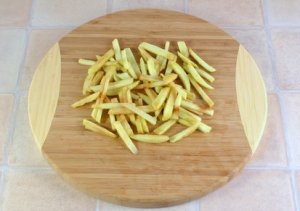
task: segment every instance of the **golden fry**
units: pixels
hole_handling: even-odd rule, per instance
[[[193,66],[189,63],[188,65],[188,69],[190,73],[197,82],[202,86],[208,89],[213,89],[213,87],[206,83],[203,79],[198,73]]]
[[[83,120],[83,124],[85,127],[85,129],[91,130],[91,131],[105,135],[109,136],[110,137],[115,138],[119,137],[117,135],[102,127],[92,122],[85,119]]]
[[[169,96],[165,105],[162,118],[162,121],[166,121],[169,120],[172,115],[174,107],[175,100],[176,96],[176,91],[173,89],[172,89],[169,94]]]
[[[187,47],[185,42],[183,41],[178,41],[177,43],[179,50],[181,54],[188,58],[189,56],[188,48]]]
[[[189,136],[191,134],[199,127],[200,123],[200,121],[197,122],[193,124],[193,125],[182,131],[174,135],[169,139],[171,143],[177,142],[178,141],[184,138],[185,137]]]
[[[173,125],[178,121],[174,120],[171,119],[167,121],[158,127],[153,131],[155,133],[161,135],[163,134],[173,126]]]
[[[190,83],[188,77],[186,73],[181,67],[181,66],[174,62],[171,62],[172,67],[175,72],[179,75],[179,77],[181,80],[184,86],[187,91],[190,91]]]
[[[153,104],[151,104],[154,109],[157,110],[160,108],[168,96],[168,95],[170,91],[170,87],[164,87],[161,91],[157,97],[152,103]]]
[[[114,50],[112,49],[111,49],[103,55],[97,62],[88,69],[88,73],[91,74],[98,71],[114,54]]]
[[[112,42],[112,44],[115,54],[116,60],[120,63],[122,63],[122,59],[121,52],[119,44],[118,39],[114,39]]]
[[[217,70],[206,63],[204,60],[203,60],[190,48],[189,47],[189,52],[194,59],[204,68],[208,71],[210,72],[214,72]]]
[[[148,143],[160,143],[167,142],[169,139],[169,137],[165,135],[150,135],[147,134],[143,135],[135,135],[129,136],[133,139],[137,141]]]
[[[91,60],[83,59],[79,59],[78,62],[80,64],[90,66],[94,65],[96,62]]]
[[[83,105],[87,103],[89,103],[95,100],[96,100],[100,93],[101,92],[97,92],[95,93],[90,95],[78,101],[71,105],[72,108],[75,108]]]
[[[126,145],[130,150],[133,154],[137,154],[138,152],[138,151],[136,147],[133,143],[129,136],[127,134],[121,123],[118,121],[117,120],[114,124],[117,131],[119,135],[122,139]]]
[[[140,44],[139,47],[143,48],[148,51],[154,53],[154,54],[162,56],[172,61],[175,59],[175,55],[174,54],[169,52],[169,51],[163,49],[151,44],[144,42]]]

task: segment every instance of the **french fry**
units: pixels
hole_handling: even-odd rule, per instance
[[[126,51],[124,50],[121,51],[122,60],[122,64],[124,68],[128,70],[129,66],[129,63],[127,59]]]
[[[157,143],[161,143],[166,142],[169,140],[169,137],[165,135],[150,135],[146,134],[144,135],[135,135],[129,136],[133,139],[137,141],[148,143],[153,143],[153,144]]]
[[[136,113],[127,108],[113,108],[109,110],[108,114],[115,114],[113,115],[122,114],[132,114]],[[150,105],[146,105],[142,106],[138,106],[136,107],[146,113],[151,113],[155,111],[153,107]]]
[[[131,90],[135,88],[136,88],[136,85],[137,87],[140,83],[140,81],[136,81],[134,82],[126,88],[130,89],[128,90]]]
[[[92,105],[92,108],[105,109],[119,108],[123,108],[125,107],[124,105],[125,103],[120,104],[121,103],[103,103],[99,105]],[[127,104],[136,105],[133,103],[126,103]]]
[[[143,59],[144,58],[140,58],[140,66],[141,72],[143,75],[147,75],[147,71],[145,63]],[[145,81],[144,79],[143,83],[147,83],[146,79]]]
[[[122,73],[116,74],[117,77],[122,80],[129,79],[132,77],[126,72],[124,73]]]
[[[112,130],[115,131],[116,131],[114,124],[114,123],[116,120],[116,119],[115,115],[111,114],[109,114],[110,121]],[[118,102],[117,98],[113,98],[112,100],[111,98],[111,103],[118,103]]]
[[[157,96],[157,94],[151,89],[145,89],[146,94],[147,94],[151,101],[154,101]]]
[[[175,89],[177,92],[177,93],[181,93],[183,99],[187,99],[187,92],[184,92],[186,91],[182,88],[183,87],[172,82],[169,84],[170,87]]]
[[[137,77],[139,77],[141,74],[140,68],[139,67],[132,52],[130,48],[125,48],[127,58],[133,69]]]
[[[163,134],[167,131],[175,124],[177,120],[173,120],[171,119],[167,121],[160,126],[156,128],[153,132],[157,134],[161,135]]]
[[[126,79],[115,82],[110,82],[108,86],[108,90],[116,89],[119,88],[127,86],[133,83],[133,78],[128,78],[130,79]]]
[[[138,47],[138,51],[139,50],[141,55],[145,61],[145,62],[149,62],[147,61],[152,59],[153,60],[155,64],[159,64],[157,60],[154,58],[147,52],[142,48],[140,47]]]
[[[114,57],[114,51],[115,50],[111,49],[103,55],[97,62],[88,69],[88,73],[91,74],[97,72],[113,55]]]
[[[126,115],[120,114],[122,115],[117,115],[117,121],[121,121],[120,122],[128,135],[129,136],[133,134],[134,134],[132,129],[125,116]]]
[[[119,63],[117,61],[108,61],[102,66],[115,66]]]
[[[112,42],[113,50],[114,48],[115,56],[116,60],[120,63],[122,63],[122,59],[121,52],[119,44],[118,39],[114,39]]]
[[[115,138],[119,137],[117,135],[102,127],[92,122],[85,119],[83,120],[83,124],[85,127],[85,129],[90,130],[94,132],[99,133],[103,135],[109,136],[110,137]]]
[[[78,62],[80,64],[90,66],[94,65],[96,62],[91,60],[83,59],[79,59]]]
[[[151,77],[152,76],[158,76],[158,72],[156,68],[155,69],[154,60],[153,59],[149,59],[147,62],[147,65],[148,71]]]
[[[153,82],[144,84],[141,84],[135,87],[135,89],[144,89],[155,88],[167,85],[168,84],[164,81],[157,81]]]
[[[141,74],[143,75],[140,75],[139,80],[143,80],[152,82],[157,81],[162,81],[162,78],[158,76],[145,75]]]
[[[210,132],[212,128],[211,127],[207,125],[202,122],[200,122],[199,127],[197,129],[202,132],[204,133],[208,133]],[[188,126],[192,126],[194,123],[192,123],[184,119],[180,118],[179,117],[178,121],[180,124],[190,127]]]
[[[216,69],[212,67],[208,64],[202,59],[190,48],[189,47],[189,52],[192,57],[205,69],[210,72],[215,72],[216,70]]]
[[[187,110],[192,110],[199,111],[210,116],[213,116],[214,112],[214,110],[210,108],[205,108],[207,107],[202,106],[189,102],[185,100],[182,100],[181,106],[184,108],[189,109]]]
[[[131,77],[135,79],[138,79],[138,77],[135,72],[131,64],[131,63],[128,62],[128,72]]]
[[[137,94],[143,101],[149,105],[151,105],[152,101],[149,97],[141,93],[137,93]]]
[[[130,93],[132,98],[132,99],[136,100],[140,98],[138,95],[132,92]],[[129,88],[129,90],[130,90],[130,89]]]
[[[157,118],[155,117],[150,116],[150,115],[138,108],[138,107],[127,104],[124,104],[125,107],[132,111],[146,120],[150,123],[150,124],[155,125],[157,121]]]
[[[177,52],[178,55],[184,63],[189,64],[190,64],[194,67],[196,68],[197,66],[198,68],[197,64],[192,61],[188,58],[184,56],[184,55],[179,52]]]
[[[180,106],[179,118],[180,118],[184,119],[193,123],[196,121],[200,121],[202,120],[201,117],[200,117],[189,111],[181,107]]]
[[[171,73],[173,69],[171,63],[173,61],[168,60],[167,69],[166,67],[165,75],[170,74]],[[173,62],[176,62],[177,60],[177,56],[176,56]]]
[[[174,135],[169,139],[171,143],[174,143],[184,138],[185,137],[189,136],[191,134],[199,127],[200,123],[200,121],[197,121],[197,122],[193,124],[193,125],[182,131]]]
[[[160,68],[159,71],[163,70],[164,69],[165,69],[167,61],[167,59],[159,55],[157,55],[156,59],[159,63],[160,64]],[[164,49],[168,51],[170,46],[170,42],[168,41],[166,41],[165,46],[165,48]]]
[[[96,120],[97,118],[98,109],[97,108],[93,108],[91,115],[92,118]],[[99,105],[100,101],[100,98],[97,98],[96,101],[97,102],[93,105]]]
[[[181,66],[174,62],[171,62],[172,67],[175,72],[179,75],[179,77],[181,80],[184,86],[187,91],[190,91],[190,83],[188,77],[186,73],[181,67]]]
[[[174,107],[175,100],[176,96],[176,91],[173,89],[172,89],[169,94],[169,96],[165,105],[162,118],[162,121],[166,121],[170,119],[172,115]]]
[[[100,93],[101,92],[97,92],[95,93],[94,93],[78,101],[71,105],[72,108],[75,108],[83,105],[87,103],[89,103],[95,100],[96,100]]]
[[[207,80],[212,83],[213,81],[214,83],[215,78],[212,76],[207,72],[200,68],[196,68],[196,70],[200,76],[201,76]]]
[[[136,126],[138,134],[144,134],[144,133],[141,121],[141,117],[139,116],[137,116],[136,121]]]
[[[202,86],[208,89],[213,89],[213,87],[206,83],[203,79],[198,73],[193,66],[189,63],[188,65],[188,69],[193,78]]]
[[[106,92],[106,96],[117,96],[118,94],[121,90],[121,88],[116,89],[109,90]]]
[[[199,94],[203,99],[209,106],[210,107],[211,107],[215,104],[214,103],[210,98],[197,83],[191,75],[189,75],[189,78],[192,84]]]
[[[144,42],[140,44],[139,47],[143,48],[148,51],[157,55],[163,56],[163,57],[168,59],[172,61],[175,59],[175,55],[174,54],[169,52],[169,51],[163,49],[151,44]]]
[[[93,90],[90,89],[90,85],[95,75],[95,73],[91,73],[93,74],[88,74],[84,82],[83,89],[83,94],[86,95]]]
[[[151,104],[154,109],[157,110],[161,107],[168,96],[168,95],[170,91],[170,87],[164,87],[156,98],[152,103],[153,104]]]
[[[188,48],[187,47],[185,42],[183,41],[178,41],[177,43],[179,50],[181,54],[188,58],[189,56]]]
[[[146,121],[144,118],[140,117],[143,130],[145,133],[149,133],[149,129]],[[139,98],[137,101],[137,105],[139,106],[143,106],[143,102],[142,98]]]
[[[125,144],[130,150],[133,154],[137,154],[138,152],[137,148],[136,147],[130,138],[127,134],[121,123],[118,121],[117,120],[114,124],[117,131],[120,137],[121,137]]]
[[[104,75],[104,72],[102,71],[98,71],[94,77],[90,85],[90,87],[95,86],[99,84]]]
[[[132,91],[128,90],[126,92],[127,101],[128,103],[132,103],[131,105],[135,106],[135,105],[133,102],[132,104],[133,100],[132,102],[131,92]],[[130,114],[129,116],[130,122],[134,125],[136,125],[136,119],[134,114]]]
[[[179,117],[180,107],[182,100],[182,94],[180,93],[178,93],[176,99],[175,98],[174,108],[174,112],[173,114],[175,115],[172,115],[171,119],[178,119]]]
[[[174,81],[178,76],[179,75],[171,73],[169,74],[168,74],[164,76],[163,77],[163,81],[167,84],[168,84]]]

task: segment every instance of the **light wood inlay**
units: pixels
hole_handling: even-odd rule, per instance
[[[31,84],[29,92],[28,109],[29,118],[31,127],[34,137],[39,149],[41,149],[43,145],[49,131],[54,115],[59,95],[60,84],[61,74],[61,60],[59,44],[57,42],[49,51],[45,56],[39,65],[36,71]]]
[[[75,187],[93,196],[106,201],[127,206],[142,207],[161,207],[170,206],[194,200],[215,190],[228,182],[242,169],[252,155],[253,144],[248,143],[242,123],[240,113],[248,112],[246,106],[239,110],[237,99],[236,84],[237,77],[242,77],[236,73],[238,54],[241,61],[239,67],[243,67],[243,61],[250,61],[247,54],[239,49],[241,45],[225,32],[211,24],[198,18],[177,12],[145,9],[120,12],[95,19],[77,28],[59,41],[61,56],[61,74],[60,91],[55,114],[51,127],[45,142],[37,141],[45,157],[50,164],[64,179]],[[87,67],[77,64],[78,58],[95,59],[96,54],[103,54],[111,47],[111,43],[114,38],[118,38],[122,48],[131,47],[135,56],[139,55],[137,47],[143,40],[163,47],[166,40],[171,42],[171,52],[177,52],[176,42],[182,40],[206,61],[218,70],[213,75],[216,79],[213,85],[216,90],[206,90],[215,103],[215,113],[214,117],[203,116],[203,121],[214,128],[208,135],[197,131],[187,138],[174,144],[168,143],[157,144],[135,143],[139,151],[138,155],[133,155],[120,139],[114,139],[87,131],[82,127],[82,118],[90,118],[91,109],[90,104],[76,109],[71,109],[70,104],[82,98],[82,85],[87,72]],[[47,108],[49,104],[39,100],[32,101],[34,92],[31,90],[30,102],[40,102],[32,111],[39,111],[40,106]],[[177,124],[167,135],[172,135],[186,127]],[[258,91],[250,88],[252,83],[248,86],[243,86],[241,90]],[[35,76],[33,83],[44,84]],[[261,76],[254,73],[261,80],[252,79],[262,84]],[[104,126],[110,126],[106,115]],[[257,144],[260,136],[253,133]],[[255,68],[251,68],[252,72],[259,71]],[[30,114],[31,119],[37,115]],[[262,132],[264,124],[258,131]],[[33,126],[33,133],[37,131]],[[249,101],[250,106],[254,101]],[[267,115],[262,112],[257,114]],[[264,100],[262,96],[258,100]],[[35,85],[31,87],[41,87]]]

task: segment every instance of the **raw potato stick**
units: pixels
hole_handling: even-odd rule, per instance
[[[144,134],[146,135],[135,135],[129,136],[133,139],[137,141],[148,143],[161,143],[165,142],[169,140],[169,137],[165,135],[150,135]]]
[[[163,56],[164,57],[172,61],[175,59],[175,55],[166,50],[163,49],[151,44],[144,42],[140,44],[139,47],[143,48],[148,51],[157,55]]]
[[[159,109],[163,104],[166,99],[167,98],[170,91],[170,87],[164,87],[156,98],[152,103],[151,105],[152,105],[155,110],[159,110]]]
[[[83,121],[83,125],[86,127],[84,128],[95,132],[98,133],[114,138],[115,138],[119,137],[117,135],[102,127],[92,122],[85,119]]]
[[[96,92],[96,93],[90,95],[78,101],[71,105],[72,108],[75,108],[83,105],[87,103],[89,103],[95,100],[99,96],[100,92]]]
[[[203,79],[198,73],[193,66],[189,63],[188,65],[188,69],[190,73],[197,82],[202,86],[208,89],[213,89],[213,87],[206,83]]]
[[[130,64],[131,64],[134,71],[137,77],[139,77],[141,74],[141,72],[139,67],[132,52],[130,48],[125,48],[127,58]]]
[[[200,122],[199,127],[197,129],[202,132],[204,133],[208,133],[210,132],[212,128],[211,127],[207,125],[202,122]],[[193,125],[194,124],[184,119],[180,118],[179,117],[178,122],[183,125],[188,126],[188,127]]]
[[[173,119],[166,121],[165,123],[155,129],[153,132],[157,134],[161,135],[163,134],[173,126],[177,121],[178,120],[171,120]]]
[[[189,136],[191,134],[199,127],[200,123],[200,121],[197,122],[193,124],[193,125],[182,131],[176,134],[171,137],[170,138],[170,142],[173,143],[174,143],[184,138],[185,137]]]
[[[119,44],[118,39],[114,39],[112,43],[115,54],[116,60],[120,63],[122,63],[122,59],[121,52]]]
[[[94,65],[96,62],[91,60],[85,59],[79,59],[78,62],[80,64],[90,66]]]
[[[124,106],[138,115],[142,117],[150,123],[150,124],[155,125],[157,121],[157,119],[156,118],[151,116],[137,107],[131,105],[125,104]]]
[[[91,74],[98,71],[113,55],[114,57],[114,51],[115,50],[111,49],[103,55],[95,64],[88,69],[88,73]]]
[[[126,145],[130,150],[133,154],[137,154],[138,152],[138,151],[136,147],[130,138],[127,134],[122,125],[119,121],[116,121],[114,124],[117,131],[119,135],[122,139]]]
[[[179,50],[181,54],[188,58],[189,56],[188,48],[187,47],[185,42],[183,41],[178,41],[177,43]]]
[[[217,70],[206,63],[204,60],[203,60],[190,48],[189,47],[189,52],[194,59],[204,68],[208,71],[210,72],[214,72]]]
[[[176,96],[176,91],[173,89],[172,89],[169,94],[169,96],[165,105],[163,112],[162,121],[166,121],[170,119],[172,115],[174,107],[175,100]]]
[[[181,80],[184,86],[187,91],[190,91],[190,83],[188,77],[186,73],[181,67],[181,66],[174,62],[171,62],[172,67],[175,72],[179,75],[179,77]]]
[[[141,118],[141,122],[143,130],[145,133],[149,133],[149,129],[147,123],[145,119],[141,117],[140,120]],[[139,106],[143,106],[143,102],[142,98],[139,98],[137,102],[138,107]]]

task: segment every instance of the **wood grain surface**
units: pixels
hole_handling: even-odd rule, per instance
[[[260,74],[256,74],[255,64],[250,55],[244,52],[238,54],[240,44],[222,30],[209,23],[198,18],[177,12],[157,10],[132,10],[112,14],[90,21],[71,32],[59,41],[61,57],[61,70],[60,91],[56,110],[50,130],[42,148],[43,154],[52,167],[67,181],[77,188],[93,196],[106,201],[127,206],[140,207],[162,207],[175,205],[196,199],[209,193],[227,183],[242,169],[249,159],[257,146],[261,135],[253,136],[255,144],[249,144],[242,123],[237,101],[236,82],[237,56],[245,62],[238,63],[240,68],[246,67],[245,63],[252,65],[250,69],[256,78],[251,79],[253,86],[257,83],[260,87],[264,87]],[[118,38],[122,49],[128,47],[132,48],[134,54],[139,58],[137,47],[143,40],[162,47],[167,39],[171,42],[171,51],[175,53],[178,49],[176,43],[182,40],[206,61],[218,70],[213,75],[216,81],[212,84],[216,90],[206,90],[215,103],[215,117],[204,116],[202,121],[213,127],[212,133],[204,134],[199,131],[179,142],[158,144],[135,143],[140,152],[134,156],[126,147],[121,139],[113,139],[85,130],[82,125],[82,118],[90,119],[91,109],[89,104],[76,109],[71,109],[70,105],[76,101],[82,98],[82,84],[87,72],[87,67],[77,64],[79,58],[95,59],[96,54],[103,54],[111,47],[111,43],[114,38]],[[244,125],[257,123],[261,124],[261,128],[256,127],[256,132],[252,130],[253,134],[262,134],[267,111],[257,112],[262,118],[253,118],[249,121],[243,121]],[[241,111],[248,112],[247,108],[252,108],[256,101],[267,101],[262,93],[258,98],[250,98],[247,105]],[[258,89],[251,89],[251,85],[240,83],[240,89],[248,92],[248,96],[254,96]],[[174,134],[186,127],[176,125],[168,134]],[[109,126],[108,117],[102,125]],[[240,80],[246,80],[243,74],[249,73],[244,71]],[[45,103],[38,106],[49,106]],[[56,81],[47,81],[48,84]]]

